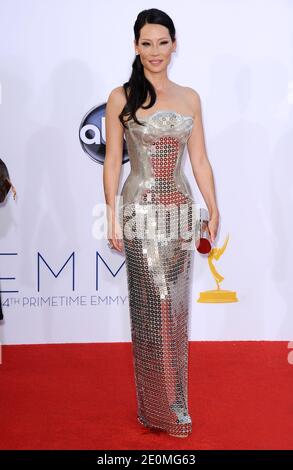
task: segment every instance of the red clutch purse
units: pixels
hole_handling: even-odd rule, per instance
[[[207,209],[203,208],[199,208],[199,216],[196,221],[196,230],[195,245],[198,252],[202,254],[208,254],[211,250],[212,246],[211,245],[211,240],[208,228],[209,216]]]

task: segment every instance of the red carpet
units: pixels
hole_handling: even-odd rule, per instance
[[[288,342],[265,342],[251,341],[247,342],[190,342],[189,383],[189,409],[193,422],[193,434],[186,439],[173,438],[162,432],[154,432],[145,428],[137,422],[131,347],[131,343],[65,344],[3,346],[2,351],[0,406],[1,420],[1,449],[166,449],[293,449],[293,366],[288,363]]]

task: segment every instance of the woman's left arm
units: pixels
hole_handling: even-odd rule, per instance
[[[192,167],[193,173],[199,189],[206,203],[209,213],[209,223],[208,225],[211,237],[211,241],[214,242],[217,235],[219,220],[219,211],[217,206],[214,181],[212,168],[207,155],[205,141],[202,117],[201,102],[199,94],[190,87],[190,99],[192,100],[194,112],[194,123],[192,131],[187,143],[188,151]]]

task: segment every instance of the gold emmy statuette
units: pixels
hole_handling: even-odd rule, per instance
[[[228,235],[222,247],[220,248],[213,247],[210,252],[208,256],[208,261],[210,269],[217,285],[217,289],[201,292],[197,302],[206,303],[220,303],[237,302],[238,300],[235,291],[223,290],[220,287],[220,283],[223,281],[224,277],[220,275],[215,268],[213,264],[213,259],[218,260],[222,255],[226,249],[229,237]]]

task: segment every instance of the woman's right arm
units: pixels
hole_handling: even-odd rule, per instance
[[[107,208],[108,240],[113,243],[115,249],[122,252],[122,245],[121,230],[115,208],[115,199],[119,184],[122,161],[123,149],[123,141],[124,129],[118,117],[125,104],[125,99],[123,95],[123,87],[117,87],[111,91],[107,101],[105,114],[106,122],[106,152],[103,170],[103,181],[105,200]]]

